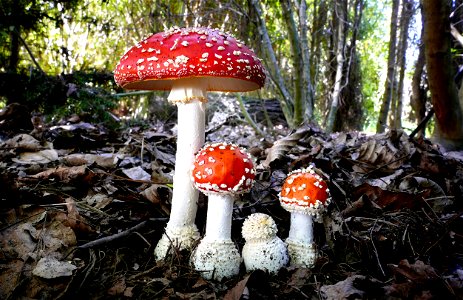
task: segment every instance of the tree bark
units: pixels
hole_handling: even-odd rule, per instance
[[[311,64],[310,55],[310,50],[308,45],[307,14],[307,4],[305,0],[300,0],[299,7],[299,23],[301,39],[300,39],[302,54],[302,60],[303,64],[302,69],[302,84],[300,88],[304,91],[305,113],[306,118],[310,121],[313,117],[314,103],[315,94],[313,85],[311,81],[310,68]]]
[[[426,112],[426,100],[427,102],[426,90],[424,81],[425,81],[423,74],[424,74],[425,58],[425,52],[423,40],[424,32],[422,28],[421,33],[421,38],[422,40],[419,49],[418,57],[415,63],[415,68],[414,73],[412,79],[412,87],[411,104],[417,124],[417,125],[425,118]],[[417,136],[420,137],[424,136],[425,132],[424,127],[417,132]]]
[[[362,80],[362,76],[360,68],[360,60],[356,45],[361,27],[360,27],[362,20],[364,4],[364,0],[356,0],[349,3],[348,12],[348,16],[346,33],[346,45],[343,81],[340,99],[342,98],[334,124],[333,131],[343,131],[362,130],[364,117],[363,96],[361,92]],[[349,16],[354,16],[350,20]],[[347,40],[350,35],[349,42]]]
[[[294,99],[293,122],[296,127],[302,124],[304,120],[305,107],[305,103],[304,98],[305,98],[306,90],[302,88],[303,66],[303,61],[301,45],[300,43],[298,29],[295,22],[293,15],[293,11],[290,0],[280,0],[280,4],[282,8],[283,15],[283,19],[285,20],[287,29],[292,52],[293,67],[295,70],[295,74],[294,87],[295,91],[294,95]]]
[[[413,4],[411,0],[403,0],[402,3],[401,18],[400,16],[399,30],[400,34],[399,39],[397,53],[397,58],[398,78],[398,84],[397,89],[393,97],[393,109],[391,109],[390,120],[390,127],[396,129],[402,128],[402,116],[403,98],[404,82],[406,66],[406,53],[408,45],[408,37],[410,20],[413,13]]]
[[[325,131],[332,132],[334,127],[335,120],[339,106],[342,86],[343,72],[345,56],[344,49],[345,51],[345,27],[347,15],[347,11],[346,3],[343,4],[343,1],[335,1],[335,13],[333,17],[338,19],[337,33],[336,46],[336,68],[335,79],[333,89],[331,93],[331,101],[330,110],[327,119]]]
[[[397,24],[399,4],[399,0],[393,0],[390,29],[390,37],[388,55],[388,64],[387,75],[385,85],[385,89],[378,118],[376,129],[377,133],[381,133],[385,131],[389,109],[394,89],[395,80],[396,64],[395,66],[396,60],[397,29],[398,25]]]
[[[463,149],[463,119],[462,108],[459,101],[457,87],[454,81],[454,69],[452,66],[450,24],[449,13],[450,15],[450,1],[427,0],[423,0],[422,4],[425,50],[426,63],[431,100],[435,111],[436,123],[434,138],[447,149]]]
[[[309,67],[310,71],[310,76],[312,80],[313,84],[313,89],[317,91],[317,87],[320,69],[320,63],[322,56],[322,45],[325,44],[326,46],[326,37],[323,33],[325,25],[327,21],[327,13],[328,9],[325,0],[320,0],[316,1],[313,1],[313,23],[311,32],[310,55],[310,61],[311,63]]]
[[[289,92],[286,86],[283,78],[281,74],[277,60],[272,45],[267,29],[264,19],[260,1],[258,0],[251,0],[251,4],[257,15],[258,27],[259,34],[261,35],[264,55],[268,58],[265,60],[267,69],[268,69],[270,78],[280,92],[283,98],[280,102],[282,107],[283,112],[288,123],[290,127],[294,127],[292,108],[292,97]]]

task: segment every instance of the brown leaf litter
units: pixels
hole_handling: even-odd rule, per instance
[[[277,196],[285,176],[290,171],[314,163],[329,183],[333,201],[321,223],[315,223],[314,232],[320,256],[314,269],[285,267],[275,276],[258,270],[247,274],[243,268],[237,277],[218,282],[204,280],[188,263],[189,253],[178,251],[164,262],[155,263],[153,250],[163,231],[169,213],[175,152],[174,124],[156,122],[148,129],[137,127],[113,133],[100,125],[76,124],[43,128],[26,135],[22,133],[11,136],[0,145],[2,160],[0,164],[0,238],[0,299],[67,299],[71,298],[88,299],[245,299],[391,299],[415,298],[456,299],[463,296],[463,219],[462,215],[463,163],[459,158],[443,154],[438,147],[425,140],[412,140],[403,131],[391,131],[385,134],[369,135],[353,132],[327,135],[314,126],[305,126],[276,140],[270,134],[262,139],[248,136],[257,167],[257,182],[252,191],[238,200],[233,215],[232,237],[240,249],[244,243],[240,231],[244,218],[255,211],[270,214],[277,223],[280,237],[284,239],[289,231],[289,214],[280,207]],[[196,222],[200,231],[204,230],[207,204],[201,196]],[[227,118],[213,133],[220,131],[234,132]],[[44,150],[51,151],[48,155],[42,155]]]

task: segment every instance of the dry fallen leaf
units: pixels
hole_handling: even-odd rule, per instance
[[[272,147],[267,150],[267,155],[266,159],[262,163],[262,167],[269,168],[271,163],[285,156],[290,149],[297,145],[300,140],[308,135],[313,132],[311,128],[300,128],[295,132],[291,134],[286,137],[276,141]]]
[[[82,200],[84,201],[89,205],[94,207],[98,209],[102,209],[104,208],[114,200],[110,197],[105,194],[101,193],[96,193],[98,194],[89,194]]]
[[[234,287],[227,292],[223,299],[224,300],[239,300],[243,294],[243,292],[249,279],[250,275],[246,275],[242,280],[237,283]]]
[[[123,277],[121,277],[114,283],[112,287],[108,289],[107,293],[109,294],[107,295],[115,296],[123,294],[127,287],[126,286],[125,278]]]
[[[44,150],[37,152],[24,152],[19,155],[19,158],[12,158],[12,162],[13,161],[20,164],[46,164],[55,161],[57,161],[59,157],[57,151],[53,149],[46,149],[48,150]]]
[[[357,187],[356,187],[352,194],[353,198],[356,199],[362,197],[363,195],[367,196],[369,201],[370,201],[379,207],[386,210],[395,211],[400,210],[403,208],[415,208],[420,207],[424,204],[423,199],[427,197],[428,194],[424,193],[420,194],[413,194],[402,192],[391,191],[383,189],[379,187],[369,185],[368,183],[365,183]]]
[[[25,264],[23,260],[19,259],[10,259],[5,263],[0,264],[0,271],[1,269],[0,276],[0,299],[10,299],[11,294],[20,282],[21,275]]]
[[[123,173],[129,178],[133,180],[150,181],[151,179],[151,175],[144,170],[144,169],[139,166],[138,166],[131,168],[122,170]]]
[[[63,157],[63,161],[67,164],[71,166],[90,165],[94,163],[99,166],[105,168],[110,168],[115,167],[118,160],[122,158],[122,155],[112,153],[90,154],[74,153]]]
[[[85,167],[87,166],[78,166],[76,167],[60,167],[49,169],[31,176],[29,177],[45,180],[53,179],[57,179],[63,182],[69,182],[75,179],[82,179],[86,181],[93,177],[94,173]]]
[[[71,276],[73,273],[73,271],[78,268],[69,262],[65,261],[60,261],[55,258],[51,256],[47,256],[40,259],[37,263],[34,269],[33,268],[32,274],[39,277],[47,279],[53,279],[55,278]]]
[[[386,295],[404,299],[448,299],[448,297],[443,295],[447,294],[449,295],[454,293],[450,290],[448,284],[438,275],[433,267],[419,260],[412,264],[410,264],[408,260],[404,259],[397,265],[392,264],[388,265],[393,271],[395,279],[391,285],[385,287]]]
[[[344,280],[332,285],[325,285],[320,288],[320,292],[322,293],[323,299],[331,300],[352,299],[386,299],[384,297],[385,291],[383,282],[369,276],[355,274],[348,277]]]
[[[88,233],[93,232],[93,229],[88,225],[86,221],[79,213],[78,208],[77,210],[77,205],[73,198],[70,197],[65,199],[67,211],[67,215],[65,220],[63,220],[67,226],[68,225],[71,228],[76,232],[77,232],[84,233],[82,232]],[[60,215],[64,217],[64,214]],[[58,215],[57,218],[59,217]]]
[[[17,152],[18,150],[23,151],[38,151],[43,148],[43,147],[39,141],[33,137],[27,134],[20,134],[4,142],[2,146],[4,148],[14,148]]]
[[[401,166],[405,160],[409,158],[415,149],[412,143],[408,141],[408,136],[403,131],[391,130],[386,133],[374,135],[369,137],[365,140],[360,141],[361,144],[357,147],[350,148],[350,158],[357,162],[353,166],[353,170],[359,173],[367,173],[382,167],[382,171],[388,171],[395,170]]]
[[[154,184],[151,185],[151,186],[139,193],[152,203],[155,204],[157,204],[162,203],[158,190],[160,188],[167,188],[166,185]]]

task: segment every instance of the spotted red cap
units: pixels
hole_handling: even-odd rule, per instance
[[[212,144],[208,144],[198,151],[194,161],[194,167],[192,171],[192,180],[196,188],[206,194],[210,193],[227,194],[241,194],[247,192],[251,189],[254,182],[255,174],[255,170],[253,162],[250,155],[245,150],[234,144],[222,143],[216,143]]]
[[[172,80],[183,78],[202,77],[207,78],[207,91],[226,91],[233,92],[254,90],[263,87],[265,80],[264,68],[254,52],[232,36],[217,29],[205,28],[174,28],[165,32],[157,33],[143,40],[131,48],[123,55],[114,72],[114,77],[117,84],[127,89],[154,90],[170,90],[172,86]]]
[[[283,208],[291,212],[298,212],[313,215],[317,215],[322,212],[331,201],[329,190],[325,181],[319,175],[315,173],[313,166],[308,166],[310,167],[292,171],[287,177],[282,187],[280,194],[280,203]]]

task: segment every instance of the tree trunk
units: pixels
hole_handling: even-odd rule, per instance
[[[333,131],[341,131],[362,130],[364,117],[363,110],[363,96],[361,92],[362,81],[359,56],[357,52],[356,42],[357,42],[363,15],[364,0],[356,0],[349,4],[348,12],[348,16],[353,16],[352,20],[347,20],[347,24],[352,24],[346,32],[346,36],[351,35],[348,43],[346,39],[346,57],[343,70],[344,76],[343,85],[340,98],[344,101],[341,101],[335,121]]]
[[[335,79],[333,89],[331,93],[331,104],[329,113],[327,118],[326,127],[326,132],[332,132],[334,127],[335,120],[339,106],[342,85],[343,73],[343,69],[345,57],[345,26],[347,19],[347,9],[345,1],[335,1],[335,13],[333,17],[338,19],[337,33],[336,46],[336,66]]]
[[[298,29],[295,22],[293,15],[293,11],[290,0],[279,0],[282,7],[283,17],[285,21],[291,47],[292,53],[293,67],[295,71],[294,89],[295,89],[294,97],[294,101],[293,122],[296,127],[300,125],[304,122],[305,104],[304,99],[307,91],[302,88],[303,66],[302,50],[299,38]]]
[[[20,40],[21,26],[17,24],[10,26],[9,37],[10,35],[10,48],[9,46],[10,55],[8,59],[7,72],[16,73],[19,62]],[[14,1],[12,5],[12,15],[20,15],[22,8],[19,1]]]
[[[454,71],[452,66],[450,29],[450,22],[449,18],[450,10],[450,1],[426,0],[422,0],[422,7],[423,18],[426,65],[428,74],[429,89],[431,93],[431,99],[435,112],[436,122],[436,126],[434,134],[436,141],[440,143],[448,149],[459,149],[463,148],[463,118],[462,109],[458,97],[457,87],[453,79]]]
[[[313,1],[313,24],[311,32],[310,55],[310,76],[312,80],[313,84],[313,89],[317,91],[317,86],[319,75],[320,69],[319,67],[321,59],[322,45],[325,44],[326,46],[326,37],[323,33],[324,27],[327,21],[327,13],[328,9],[325,0],[319,0],[317,1]]]
[[[261,35],[262,40],[263,52],[267,59],[265,60],[266,64],[265,65],[268,70],[270,78],[280,92],[283,98],[280,102],[282,107],[283,112],[288,123],[290,127],[294,127],[292,108],[292,98],[285,84],[276,58],[263,16],[260,0],[251,0],[251,4],[257,15],[258,27],[259,34]]]
[[[424,32],[422,28],[421,33],[421,43],[419,47],[419,51],[417,60],[415,64],[415,68],[412,80],[412,93],[410,102],[413,109],[413,114],[418,125],[425,117],[426,113],[426,106],[425,106],[427,99],[426,93],[424,73],[425,59],[425,49],[423,41]],[[417,134],[418,137],[424,136],[425,129],[420,129]]]
[[[388,55],[388,64],[387,75],[385,85],[385,90],[383,96],[376,129],[378,133],[384,132],[386,127],[388,112],[389,114],[389,108],[394,89],[396,65],[395,64],[396,53],[397,27],[398,10],[399,6],[399,0],[393,0],[390,29],[390,37]]]
[[[391,109],[390,128],[398,129],[402,127],[402,122],[401,124],[402,116],[404,81],[406,66],[406,53],[408,45],[408,37],[410,20],[412,16],[413,12],[413,2],[410,0],[403,0],[402,4],[402,8],[399,27],[400,33],[397,54],[397,65],[399,72],[398,84],[397,89],[393,97],[394,109]]]
[[[307,14],[307,5],[306,0],[300,0],[299,7],[299,25],[301,38],[300,41],[302,53],[302,60],[303,64],[302,69],[302,84],[300,88],[305,92],[303,100],[305,103],[305,116],[308,120],[312,120],[313,116],[314,102],[315,94],[312,82],[311,81],[310,68],[311,64],[310,57],[310,50],[308,45]]]

